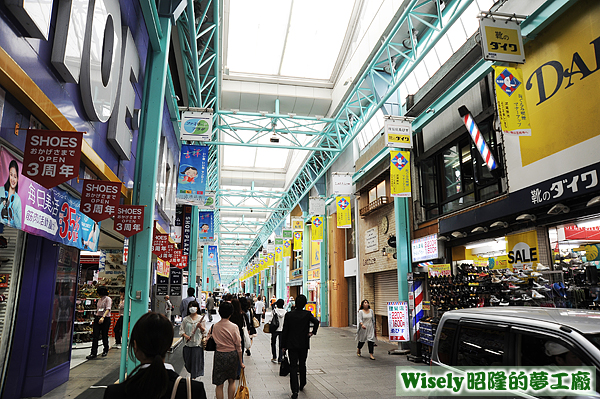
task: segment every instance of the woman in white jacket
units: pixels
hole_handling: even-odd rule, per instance
[[[273,315],[271,323],[272,323],[273,319],[277,317],[279,324],[276,330],[271,330],[272,335],[271,338],[272,360],[270,360],[274,363],[281,363],[283,354],[282,355],[281,340],[281,335],[283,328],[286,311],[284,308],[285,304],[284,299],[278,299],[275,304],[275,308],[273,310]],[[277,350],[276,345],[277,337],[279,337],[279,358],[277,355]]]

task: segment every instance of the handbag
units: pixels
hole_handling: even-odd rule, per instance
[[[248,330],[246,326],[245,325],[242,329],[243,333],[244,344],[244,348],[249,349],[251,348],[252,342],[249,335]]]
[[[284,377],[290,374],[290,366],[287,354],[285,354],[280,365],[279,375]]]
[[[270,325],[269,323],[265,323],[263,328],[263,332],[269,334],[270,332]]]
[[[271,325],[271,329],[275,332],[278,328],[280,324],[279,322],[277,313],[274,310],[273,312],[273,316],[270,323]]]
[[[253,326],[254,328],[258,328],[260,325],[260,324],[259,320],[256,319],[256,317],[251,318],[253,319]]]
[[[187,392],[187,399],[192,399],[191,381],[189,376],[185,378],[186,382]],[[184,377],[180,376],[179,376],[176,381],[173,387],[173,389],[171,395],[171,399],[175,399],[178,387],[180,380]]]
[[[204,350],[209,351],[216,351],[216,342],[215,342],[213,337],[212,336],[212,331],[214,326],[210,328],[209,335],[206,341],[206,344]],[[203,345],[204,347],[204,342]]]
[[[244,371],[244,369],[241,370],[240,380],[240,384],[237,389],[234,399],[248,399],[250,398],[249,391],[246,381]]]

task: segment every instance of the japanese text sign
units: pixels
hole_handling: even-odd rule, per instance
[[[56,186],[78,176],[79,172],[80,158],[83,132],[69,132],[29,129],[27,135],[27,140],[25,145],[23,174],[37,183],[48,189]]]
[[[490,18],[484,18],[480,20],[481,43],[483,48],[484,59],[488,60],[506,62],[521,63],[525,63],[525,58],[522,37],[519,24],[515,21],[497,20]]]
[[[213,114],[208,112],[186,111],[181,113],[181,122],[180,139],[190,141],[211,141],[212,131]]]
[[[407,120],[395,120],[388,116],[384,121],[385,142],[387,147],[396,148],[412,149],[412,129],[411,122]]]
[[[182,238],[182,247],[184,255],[189,255],[189,251],[191,243],[191,234],[192,212],[192,206],[185,205],[183,209],[183,215]]]
[[[126,237],[130,237],[142,231],[144,223],[144,206],[138,205],[119,205],[114,222],[114,230]]]
[[[163,261],[162,259],[158,258],[157,261],[157,274],[160,276],[167,277],[168,279],[170,269],[167,262]]]
[[[432,265],[428,266],[428,273],[429,277],[447,277],[451,276],[451,265],[449,264],[441,264],[439,265]]]
[[[168,239],[169,238],[168,234],[157,234],[155,233],[153,237],[152,248],[152,253],[158,257],[165,260],[168,247],[170,243]]]
[[[351,211],[350,196],[340,196],[336,198],[336,202],[337,224],[337,228],[351,228]]]
[[[209,147],[205,146],[182,145],[180,159],[179,173],[176,197],[178,203],[183,203],[187,204],[204,206],[205,202],[205,195],[207,179],[207,173],[208,153]]]
[[[199,242],[207,243],[208,242],[213,242],[215,238],[214,235],[214,213],[211,211],[200,211],[199,214],[199,234],[198,238]]]
[[[500,119],[502,130],[504,134],[510,134],[522,136],[531,136],[532,133],[525,96],[525,86],[523,83],[522,71],[520,69],[501,66],[493,66],[495,73],[495,88],[499,119]]]
[[[408,304],[405,300],[404,302],[387,302],[388,318],[389,341],[404,342],[410,341],[409,325],[408,316],[409,315]]]
[[[391,197],[411,197],[411,184],[410,161],[410,151],[390,151],[391,158],[390,173]]]
[[[411,244],[412,262],[418,262],[439,258],[438,251],[438,239],[437,234],[433,234],[428,236],[413,240],[411,240]]]
[[[104,181],[96,180],[91,180],[85,179],[84,181],[81,202],[81,211],[97,222],[104,220],[116,214],[120,199],[121,182]]]

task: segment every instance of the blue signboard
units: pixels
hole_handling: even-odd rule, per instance
[[[206,243],[213,242],[215,238],[214,233],[214,213],[211,211],[199,211],[199,234],[198,238],[199,242]]]
[[[217,266],[218,262],[218,255],[217,246],[208,246],[208,258],[207,265],[212,266]]]
[[[177,190],[176,197],[178,203],[197,205],[204,205],[207,178],[207,173],[208,153],[209,147],[205,146],[186,145],[182,145],[180,159],[179,173],[177,183]]]

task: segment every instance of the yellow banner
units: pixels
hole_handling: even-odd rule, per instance
[[[312,217],[311,237],[311,241],[315,242],[319,242],[319,243],[323,241],[323,217],[321,216],[316,216]]]
[[[534,264],[539,263],[538,248],[539,248],[536,229],[528,232],[510,235],[506,236],[507,244],[508,263],[512,268],[532,270]]]
[[[275,254],[273,253],[268,253],[268,257],[266,267],[267,265],[267,268],[271,266],[274,266]]]
[[[525,96],[525,86],[521,69],[501,66],[493,66],[495,73],[495,90],[499,117],[503,133],[524,136],[530,136],[532,134]]]
[[[311,257],[310,266],[312,267],[316,266],[320,266],[320,257],[321,259],[320,248],[321,247],[320,243],[313,241],[312,240],[310,244],[311,248]]]
[[[392,197],[411,197],[411,185],[410,162],[410,151],[390,151],[391,158],[390,173],[390,188]]]
[[[302,219],[303,218],[293,218],[292,221],[293,230],[296,231],[303,231],[304,227],[304,223]]]
[[[168,263],[159,258],[157,258],[157,274],[161,276],[169,278],[170,274],[170,268]]]
[[[289,258],[291,257],[292,245],[291,240],[284,240],[283,249],[283,258]]]
[[[282,260],[282,255],[283,249],[281,246],[277,246],[275,249],[275,262],[281,262]]]
[[[294,239],[293,246],[293,247],[295,251],[302,250],[302,232],[300,231],[295,231],[293,234]]]
[[[451,276],[451,265],[449,264],[441,264],[439,265],[432,265],[428,266],[428,271],[429,277],[440,277]]]
[[[351,213],[350,196],[340,196],[336,198],[337,222],[337,228],[351,228]]]

